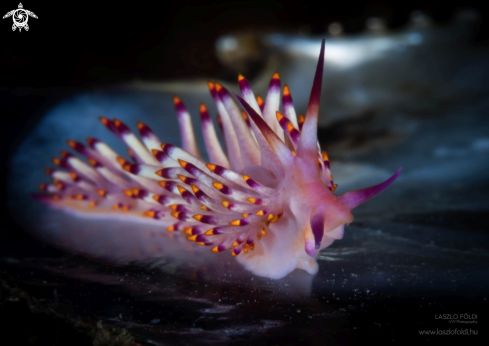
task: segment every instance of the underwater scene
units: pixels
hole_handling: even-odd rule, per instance
[[[198,63],[177,68],[161,67],[161,78],[119,74],[101,82],[72,80],[69,87],[56,86],[24,88],[20,85],[0,89],[0,100],[9,119],[5,128],[5,218],[0,245],[1,315],[12,318],[0,331],[18,339],[18,345],[243,345],[347,345],[373,340],[380,342],[461,340],[481,344],[489,286],[489,238],[487,216],[489,209],[489,54],[487,40],[474,39],[484,18],[476,9],[454,10],[449,19],[441,22],[426,10],[408,10],[405,20],[392,29],[389,21],[366,13],[362,30],[349,32],[348,20],[340,19],[317,25],[289,27],[244,25],[217,32],[206,41],[189,44]],[[29,21],[31,34],[46,16],[29,5],[40,19]]]

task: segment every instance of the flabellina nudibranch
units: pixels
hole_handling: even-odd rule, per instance
[[[34,196],[50,206],[88,216],[119,217],[133,216],[136,221],[153,219],[161,224],[167,231],[184,233],[188,239],[200,245],[209,246],[213,252],[231,251],[236,260],[255,275],[276,279],[282,278],[298,267],[312,274],[318,273],[318,265],[315,258],[320,250],[343,237],[344,225],[353,222],[352,209],[383,191],[399,176],[401,169],[383,183],[337,196],[327,154],[321,151],[317,137],[317,127],[324,61],[325,40],[323,40],[306,114],[297,118],[289,88],[285,85],[281,96],[281,85],[278,73],[273,74],[265,101],[254,95],[247,80],[241,74],[238,79],[241,95],[234,95],[245,111],[241,111],[229,92],[218,83],[208,82],[209,88],[220,115],[219,122],[227,149],[226,154],[220,144],[206,106],[201,103],[200,112],[204,139],[210,163],[203,162],[197,147],[190,116],[184,104],[177,96],[173,98],[178,117],[182,139],[182,148],[161,142],[148,126],[140,122],[137,125],[142,141],[120,120],[101,117],[101,122],[127,145],[132,162],[122,158],[103,142],[92,138],[87,139],[88,147],[74,141],[67,141],[70,147],[87,158],[89,165],[69,152],[61,151],[61,158],[52,159],[56,165],[66,170],[48,169],[47,174],[53,178],[53,183],[39,185],[44,192]],[[279,112],[280,96],[282,100],[283,113]]]

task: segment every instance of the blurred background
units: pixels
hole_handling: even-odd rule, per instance
[[[327,102],[328,112],[320,120],[323,147],[328,147],[331,141],[338,142],[335,148],[355,146],[367,137],[387,140],[399,135],[398,131],[389,131],[374,118],[380,108],[385,113],[408,110],[409,115],[433,113],[447,107],[454,96],[468,93],[483,94],[484,60],[489,34],[489,25],[486,20],[487,10],[476,1],[460,1],[447,4],[440,1],[413,1],[400,3],[388,1],[336,2],[319,5],[315,2],[272,1],[222,2],[205,1],[143,2],[142,6],[88,1],[73,7],[63,2],[49,2],[33,8],[34,4],[24,3],[24,7],[38,14],[39,19],[30,18],[30,32],[11,31],[12,19],[7,17],[1,21],[0,99],[2,160],[6,165],[22,140],[52,106],[81,92],[122,85],[154,89],[154,83],[178,81],[202,81],[213,79],[235,83],[237,73],[243,73],[259,93],[264,93],[270,75],[277,70],[282,74],[282,82],[290,85],[299,112],[303,112],[309,90],[294,80],[313,70],[317,53],[311,47],[323,37],[329,38],[323,102]],[[392,126],[406,130],[414,123],[402,120]],[[364,133],[365,123],[375,122],[374,126]],[[4,12],[18,7],[13,2]],[[347,126],[351,130],[343,137]]]
[[[144,332],[156,312],[146,305],[133,302],[141,312],[151,310],[145,325],[134,316],[131,334],[97,325],[97,315],[107,324],[115,313],[109,306],[101,314],[94,306],[84,318],[79,318],[84,301],[80,296],[67,311],[59,311],[58,287],[77,287],[81,295],[88,286],[92,293],[88,299],[104,301],[105,285],[112,285],[112,270],[76,259],[72,267],[82,264],[101,275],[103,283],[86,286],[72,278],[62,279],[50,270],[48,287],[27,276],[42,271],[38,262],[35,266],[17,262],[21,258],[66,258],[66,254],[45,246],[29,236],[19,224],[23,209],[8,192],[26,182],[26,192],[42,181],[30,171],[43,170],[44,150],[55,148],[72,134],[51,143],[47,138],[51,134],[48,119],[59,119],[60,114],[67,114],[65,125],[94,116],[88,106],[103,104],[107,94],[116,105],[122,94],[138,111],[151,102],[158,106],[143,116],[154,119],[161,111],[174,120],[170,97],[173,93],[197,96],[189,105],[196,106],[206,96],[205,80],[218,80],[236,91],[236,75],[242,72],[263,97],[272,72],[279,71],[283,83],[289,84],[297,111],[305,112],[321,38],[326,37],[326,57],[319,136],[322,147],[328,150],[340,192],[383,179],[400,166],[405,168],[398,185],[382,199],[376,199],[355,214],[360,229],[376,235],[384,226],[423,244],[444,244],[439,252],[423,247],[418,258],[391,239],[385,244],[381,238],[373,245],[361,239],[346,240],[342,247],[359,242],[375,255],[393,245],[392,254],[409,254],[406,264],[396,257],[400,267],[383,269],[398,276],[403,265],[412,269],[421,262],[432,263],[431,272],[418,272],[417,292],[431,292],[434,307],[448,303],[431,291],[449,286],[461,294],[454,297],[444,292],[458,307],[488,305],[482,292],[488,285],[479,281],[488,272],[473,264],[487,261],[487,215],[489,190],[486,155],[489,150],[489,29],[487,9],[477,1],[415,1],[405,2],[383,1],[354,2],[270,1],[221,2],[197,1],[121,3],[81,2],[21,3],[39,17],[29,19],[29,32],[12,31],[12,18],[0,20],[0,143],[2,211],[0,230],[2,277],[0,316],[9,317],[11,322],[0,327],[0,331],[16,337],[19,345],[81,344],[90,344],[94,338],[103,346],[119,335],[122,341],[143,345],[163,334]],[[351,343],[359,336],[379,336],[380,324],[387,324],[392,313],[417,313],[406,306],[417,304],[426,297],[402,299],[390,307],[369,306],[381,312],[373,325],[357,321],[373,312],[367,308],[347,308],[350,297],[346,292],[338,304],[357,317],[335,319],[335,311],[328,310],[333,331],[326,338],[302,336],[311,343]],[[317,297],[331,289],[327,284],[319,285],[318,276],[311,287]],[[0,4],[0,15],[18,7],[17,1]],[[288,340],[274,338],[274,329],[288,324],[259,327],[271,330],[267,342]],[[251,340],[249,335],[235,332],[235,343]],[[396,334],[387,326],[382,337],[389,342]],[[231,339],[206,335],[202,342],[216,338],[228,345]],[[340,255],[333,251],[324,255],[324,264]],[[350,320],[355,320],[365,328],[358,335]],[[218,322],[208,327],[197,326],[206,331],[221,330]],[[218,313],[239,321],[238,315],[228,316],[218,303]],[[467,262],[452,263],[445,257],[464,258]],[[88,125],[79,124],[80,136],[87,134]],[[135,283],[140,272],[115,272],[132,276]],[[43,304],[34,303],[30,295],[45,298]],[[318,302],[305,299],[304,311]],[[35,166],[14,166],[29,159]],[[358,253],[349,263],[365,261]],[[389,292],[401,297],[411,290]],[[175,129],[163,129],[168,136],[175,136]],[[142,118],[126,115],[131,124]],[[178,344],[178,338],[173,335],[168,344]],[[26,334],[13,327],[23,324]],[[375,263],[388,263],[389,259],[375,259]],[[7,181],[8,172],[19,178]],[[345,292],[353,291],[353,286],[344,285]],[[463,277],[460,269],[465,266],[468,273]],[[107,300],[122,294],[111,292]],[[79,117],[68,117],[79,109]],[[441,273],[454,269],[448,277]],[[156,102],[161,93],[167,98]],[[430,285],[432,276],[440,279]],[[459,252],[446,254],[447,248]],[[52,269],[60,263],[51,261]],[[177,303],[175,309],[186,310]],[[440,308],[433,313],[448,312]]]

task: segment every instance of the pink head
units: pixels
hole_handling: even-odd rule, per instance
[[[250,253],[238,259],[245,267],[258,275],[279,278],[296,268],[304,269],[313,275],[319,270],[315,258],[319,251],[343,236],[344,225],[354,221],[350,210],[373,197],[390,185],[400,173],[401,168],[386,182],[363,190],[353,191],[338,196],[333,193],[335,188],[329,168],[328,156],[320,150],[317,138],[317,129],[324,59],[325,42],[323,41],[305,119],[299,135],[294,138],[297,129],[292,126],[290,120],[277,113],[277,120],[288,136],[288,142],[283,143],[261,119],[251,106],[240,97],[236,96],[279,158],[283,174],[273,183],[279,194],[276,200],[276,209],[283,210],[284,217],[276,224],[270,226],[275,239],[261,242],[268,246],[268,251]],[[285,94],[283,107],[287,107],[286,100],[292,98]],[[297,151],[292,152],[287,148],[287,144]]]

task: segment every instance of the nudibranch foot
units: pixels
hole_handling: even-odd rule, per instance
[[[66,151],[52,161],[58,168],[45,171],[52,179],[52,183],[39,186],[45,192],[34,196],[54,208],[62,208],[91,217],[125,216],[129,219],[156,222],[166,231],[182,233],[189,241],[209,247],[212,252],[227,252],[253,274],[274,279],[282,278],[298,267],[313,275],[318,272],[317,252],[343,237],[344,225],[353,221],[352,209],[381,192],[398,177],[400,169],[388,180],[378,185],[338,196],[333,193],[336,187],[331,174],[328,155],[321,151],[317,137],[317,127],[323,70],[325,45],[323,39],[306,115],[297,117],[289,88],[285,86],[282,93],[279,73],[272,75],[265,103],[260,97],[255,97],[247,80],[240,74],[238,79],[241,95],[234,94],[237,104],[230,92],[218,83],[208,82],[209,90],[216,104],[226,149],[222,148],[206,106],[202,104],[200,108],[203,136],[210,163],[203,161],[196,143],[190,114],[180,98],[173,99],[180,126],[182,148],[161,141],[145,123],[137,122],[140,138],[134,134],[128,126],[118,119],[99,118],[103,125],[127,145],[130,160],[121,157],[102,141],[92,138],[87,138],[87,145],[71,140],[67,143],[73,150],[85,157],[85,161]]]

